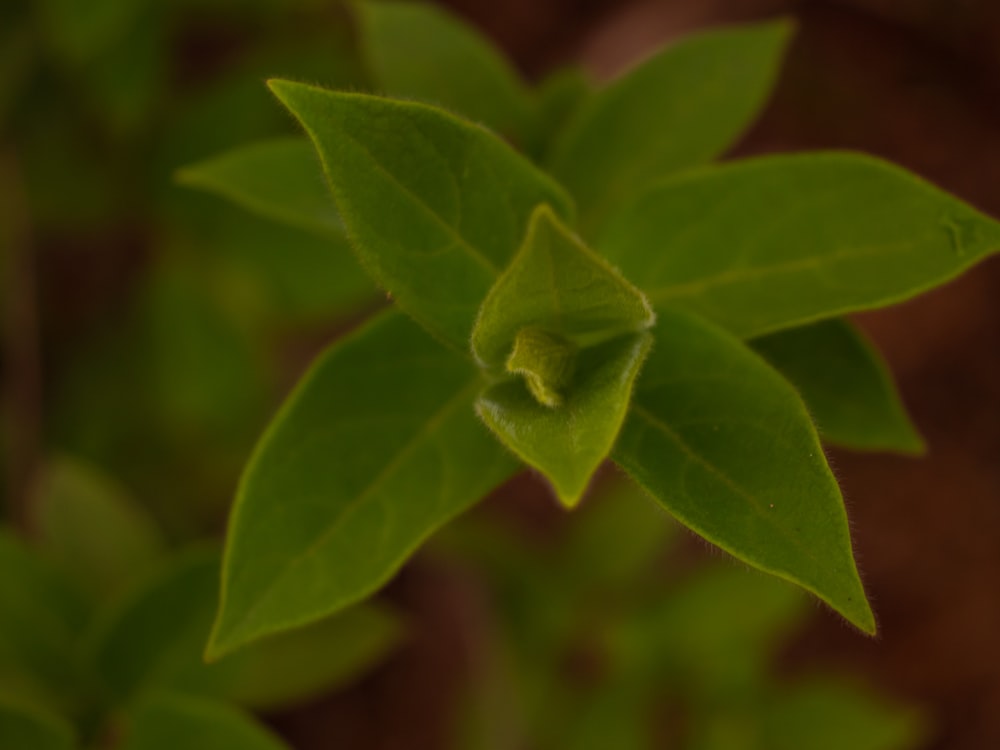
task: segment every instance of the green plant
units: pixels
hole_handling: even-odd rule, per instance
[[[404,631],[400,619],[385,606],[362,605],[301,630],[264,641],[209,666],[201,658],[218,597],[219,545],[206,542],[171,548],[154,522],[118,484],[77,460],[59,459],[47,464],[30,508],[31,544],[8,529],[0,529],[0,732],[5,747],[30,750],[83,747],[149,748],[192,747],[235,747],[279,749],[287,746],[249,716],[249,710],[274,712],[319,692],[348,683],[380,661],[399,643]]]
[[[263,635],[309,622],[367,596],[383,584],[426,537],[527,464],[549,479],[563,505],[575,506],[598,465],[610,457],[678,520],[733,556],[808,589],[867,634],[877,627],[853,560],[844,504],[818,438],[857,449],[922,450],[877,353],[841,315],[898,302],[955,276],[1000,246],[1000,225],[901,169],[861,154],[829,153],[772,156],[712,165],[765,103],[792,28],[782,21],[709,32],[665,49],[605,87],[592,91],[575,73],[563,72],[530,91],[482,39],[438,11],[411,4],[380,3],[359,6],[365,51],[379,95],[332,91],[285,80],[270,80],[270,89],[301,123],[318,155],[338,213],[322,200],[323,181],[312,153],[301,143],[260,144],[187,169],[181,179],[228,194],[243,205],[303,226],[345,234],[359,261],[394,304],[322,354],[275,419],[245,471],[230,523],[220,609],[207,654],[216,658]]]

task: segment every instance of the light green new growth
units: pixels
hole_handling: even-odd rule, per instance
[[[493,370],[502,361],[507,372],[523,376],[524,382],[501,382],[489,388],[477,402],[477,411],[502,442],[551,481],[561,502],[572,507],[584,492],[594,471],[609,453],[625,415],[633,383],[648,349],[649,338],[641,333],[652,325],[656,317],[642,293],[571,233],[545,205],[535,210],[522,248],[485,299],[472,334],[472,348],[480,365]]]
[[[570,384],[575,366],[577,346],[555,334],[549,333],[539,328],[527,327],[521,329],[516,335],[514,345],[505,365],[507,372],[523,376],[531,393],[541,404],[551,407],[559,407],[563,402],[563,391]]]

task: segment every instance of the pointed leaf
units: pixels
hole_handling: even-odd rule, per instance
[[[622,212],[603,235],[598,247],[631,278],[640,279],[654,306],[681,305],[694,310],[746,338],[859,310],[887,306],[949,280],[1000,247],[1000,224],[899,168],[866,156],[846,152],[760,158],[690,173],[665,182],[648,191]]]
[[[625,200],[653,181],[678,170],[706,163],[720,155],[758,114],[772,88],[791,28],[787,22],[779,21],[707,32],[687,38],[657,53],[592,97],[574,116],[556,140],[549,163],[552,172],[578,200],[582,225],[591,233]]]
[[[466,358],[442,347],[399,313],[389,312],[330,348],[314,365],[267,431],[245,473],[231,519],[224,570],[221,607],[208,651],[215,658],[257,637],[318,619],[366,596],[383,584],[430,533],[479,499],[512,473],[516,465],[477,420],[471,409],[481,378]]]
[[[286,137],[260,141],[234,149],[204,161],[181,168],[175,177],[182,184],[218,194],[253,212],[274,220],[326,235],[343,236],[344,228],[325,183],[321,165],[311,144],[307,139]]]
[[[452,110],[474,121],[480,122],[505,136],[517,139],[521,135],[528,117],[530,99],[525,85],[503,56],[484,35],[438,6],[419,2],[364,2],[358,4],[364,49],[379,89],[390,96],[423,100]]]
[[[605,261],[569,232],[547,206],[541,206],[534,213],[523,245],[507,269],[490,291],[482,305],[472,335],[473,354],[484,367],[499,368],[512,353],[519,333],[526,328],[540,330],[582,347],[625,333],[645,330],[655,322],[655,315],[642,293]]]
[[[41,481],[30,508],[32,526],[37,536],[38,550],[56,565],[86,593],[99,598],[107,597],[119,591],[131,579],[150,567],[165,550],[164,541],[152,518],[118,485],[95,469],[77,461],[63,458],[49,462],[43,469]]]
[[[540,402],[519,379],[492,385],[476,402],[477,412],[494,433],[523,460],[543,473],[552,483],[560,501],[568,507],[575,506],[585,490],[593,473],[609,453],[626,414],[633,384],[649,348],[651,337],[644,333],[618,337],[603,344],[583,350],[579,356],[578,371],[561,404],[556,408]]]
[[[176,556],[106,613],[90,642],[90,656],[112,696],[122,702],[153,688],[221,698],[264,710],[281,707],[352,680],[374,664],[399,640],[400,626],[387,610],[363,604],[309,626],[266,639],[220,661],[205,664],[202,655],[217,605],[219,581],[219,555],[215,549],[192,549]]]
[[[924,443],[908,416],[897,392],[888,368],[875,348],[856,327],[840,318],[792,329],[753,340],[751,346],[791,382],[799,391],[817,426],[820,436],[825,442],[859,450],[886,450],[912,454],[924,452]]]
[[[287,81],[272,80],[271,89],[302,123],[319,151],[341,215],[363,264],[406,312],[440,338],[465,352],[479,305],[521,242],[532,210],[540,203],[549,203],[564,217],[571,213],[571,205],[561,188],[485,129],[427,105],[356,94],[335,92]]]
[[[779,693],[756,711],[760,725],[759,747],[775,750],[796,750],[805,746],[815,750],[838,750],[845,747],[854,750],[902,750],[924,746],[929,739],[928,722],[915,710],[895,706],[860,686],[827,679],[812,678],[808,682],[797,684]]]
[[[123,750],[218,750],[225,748],[244,750],[290,750],[286,744],[250,716],[225,704],[205,699],[166,693],[156,693],[144,699],[130,712],[126,737],[121,746]]]
[[[676,518],[709,541],[751,565],[796,583],[812,592],[865,632],[873,633],[876,627],[853,560],[847,519],[839,489],[829,469],[808,414],[795,390],[775,371],[731,335],[695,317],[677,311],[661,313],[656,340],[613,455],[617,461]]]
[[[76,745],[74,740],[72,727],[57,715],[51,714],[4,701],[0,701],[0,738],[4,747],[13,750],[72,750]]]

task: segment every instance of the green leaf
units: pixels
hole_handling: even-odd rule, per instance
[[[698,572],[670,588],[657,592],[655,599],[640,607],[609,634],[610,661],[623,680],[638,680],[646,684],[670,684],[692,698],[709,698],[742,689],[754,689],[765,676],[774,651],[805,613],[805,596],[797,589],[782,581],[734,566],[716,566]]]
[[[165,547],[161,534],[144,509],[135,503],[125,490],[91,466],[68,458],[49,461],[44,468],[29,510],[39,551],[57,565],[67,578],[75,581],[83,592],[97,598],[105,598],[120,590],[128,581],[145,570],[161,556]]]
[[[77,643],[88,617],[86,605],[66,580],[28,548],[10,531],[0,527],[0,694],[16,698],[20,701],[68,712],[73,711],[79,703],[81,692],[80,665],[77,656]]]
[[[909,418],[897,392],[888,368],[875,348],[856,327],[840,318],[772,334],[752,341],[751,346],[797,387],[807,406],[822,438],[825,442],[859,450],[887,450],[913,454],[922,453],[926,446]]]
[[[286,81],[271,80],[271,89],[302,123],[320,153],[339,210],[363,264],[406,311],[438,337],[465,352],[479,306],[502,269],[506,267],[523,238],[531,212],[539,203],[551,204],[562,217],[572,214],[571,204],[561,188],[485,129],[427,105],[349,93],[340,93]]]
[[[528,137],[522,150],[529,154],[535,161],[544,163],[562,130],[570,119],[593,93],[593,88],[589,75],[581,68],[572,66],[557,69],[540,82],[535,92],[535,105]]]
[[[344,228],[325,183],[325,179],[314,149],[307,139],[286,137],[264,140],[236,148],[204,161],[183,168],[176,173],[177,180],[182,184],[220,195],[252,212],[271,219],[325,235],[344,236]]]
[[[678,311],[661,313],[656,341],[633,398],[633,404],[614,451],[614,458],[676,518],[712,543],[749,564],[793,582],[817,595],[864,632],[873,633],[876,627],[853,560],[847,519],[839,489],[828,467],[812,423],[797,393],[782,377],[737,340],[706,322]]]
[[[566,229],[548,207],[542,205],[534,212],[522,248],[483,301],[471,338],[473,353],[483,368],[500,369],[506,360],[507,372],[513,372],[510,357],[529,367],[557,344],[539,341],[537,335],[522,336],[522,331],[542,331],[551,339],[560,339],[577,348],[583,348],[620,335],[646,330],[655,322],[655,314],[642,293],[605,261]]]
[[[255,708],[270,709],[285,706],[327,689],[348,683],[383,657],[399,641],[400,625],[386,610],[364,604],[309,626],[264,640],[221,661],[206,665],[202,656],[218,600],[219,555],[212,549],[199,549],[180,554],[109,611],[92,637],[90,655],[111,694],[122,703],[149,689],[163,689],[230,700]]]
[[[791,750],[808,746],[817,750],[837,750],[848,747],[857,750],[902,750],[922,746],[927,738],[925,724],[915,712],[894,706],[862,689],[830,680],[814,679],[807,683],[797,685],[772,701],[763,714],[761,747],[770,750]]]
[[[233,206],[219,205],[208,226],[199,236],[199,244],[203,249],[203,257],[218,258],[216,296],[224,301],[228,310],[236,310],[240,318],[274,326],[275,317],[295,323],[328,322],[333,318],[353,314],[376,303],[379,296],[375,284],[359,264],[344,235],[322,235],[252,215]]]
[[[577,366],[579,370],[559,405],[555,407],[540,401],[522,380],[510,380],[491,386],[476,401],[476,411],[495,434],[525,462],[541,471],[551,482],[561,503],[568,507],[575,506],[585,491],[594,472],[609,453],[627,412],[632,386],[648,351],[652,338],[648,333],[618,337],[604,344],[583,350],[578,356]]]
[[[651,326],[656,318],[642,293],[564,228],[548,207],[542,206],[533,215],[523,247],[483,301],[472,337],[472,350],[482,367],[521,376],[525,379],[495,383],[477,402],[477,412],[502,441],[526,462],[542,471],[552,482],[560,501],[571,507],[579,500],[593,472],[608,454],[624,418],[632,385],[648,349],[649,337],[635,334]]]
[[[657,503],[651,502],[647,494],[632,482],[622,478],[583,504],[581,511],[574,515],[573,523],[560,547],[556,568],[561,575],[563,588],[591,591],[597,589],[626,590],[635,585],[658,557],[671,547],[671,541],[679,528]]]
[[[72,728],[64,720],[57,716],[0,700],[0,738],[3,742],[3,746],[12,750],[70,750],[75,747]]]
[[[586,101],[557,138],[548,163],[552,172],[577,199],[582,223],[590,235],[624,202],[651,182],[669,173],[708,162],[720,155],[741,133],[761,109],[775,81],[783,51],[792,28],[786,21],[711,31],[685,39],[659,52]]]
[[[290,708],[318,693],[350,685],[387,656],[403,637],[403,624],[388,610],[375,604],[361,603],[306,627],[268,638],[230,657],[239,664],[236,675],[226,694],[231,700],[255,709]]]
[[[53,50],[70,61],[78,63],[99,54],[110,45],[119,40],[133,27],[136,18],[147,4],[146,0],[97,0],[82,5],[72,0],[40,0],[37,8],[42,27]]]
[[[216,750],[227,748],[243,750],[289,750],[287,745],[251,717],[227,705],[209,700],[158,692],[141,702],[130,714],[127,733],[122,750]]]
[[[378,87],[389,96],[418,99],[453,110],[471,120],[480,122],[505,136],[517,139],[524,131],[531,103],[526,87],[504,57],[488,39],[438,6],[419,2],[364,2],[358,4],[364,51]]]
[[[231,519],[223,577],[222,603],[208,651],[215,658],[257,637],[318,619],[363,598],[383,584],[430,533],[479,499],[514,472],[514,463],[477,420],[471,407],[482,380],[466,358],[442,347],[402,316],[390,311],[330,348],[312,367],[262,439],[243,477]]]
[[[760,158],[698,171],[663,182],[620,212],[597,246],[630,277],[640,279],[654,306],[682,305],[747,338],[859,310],[887,306],[947,281],[1000,247],[1000,224],[899,168],[866,156],[844,152]]]

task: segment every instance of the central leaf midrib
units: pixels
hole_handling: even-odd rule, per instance
[[[338,514],[306,549],[285,563],[251,608],[237,621],[238,625],[230,628],[230,632],[238,632],[238,628],[251,621],[290,574],[307,559],[315,555],[340,529],[345,521],[365,503],[400,467],[423,443],[429,436],[435,432],[462,401],[469,399],[480,385],[481,377],[477,374],[469,378],[468,383],[439,407],[431,417],[424,422],[421,428],[370,481],[367,486],[341,508]]]
[[[633,402],[630,409],[643,419],[652,427],[662,433],[676,445],[687,457],[708,470],[710,474],[720,480],[728,488],[749,503],[758,517],[776,528],[789,542],[822,568],[822,562],[809,547],[803,546],[796,536],[788,531],[786,527],[776,521],[772,515],[765,513],[758,499],[747,490],[739,485],[710,461],[697,452],[679,435],[665,423],[640,405]]]
[[[649,292],[649,297],[657,304],[680,298],[687,298],[709,293],[718,287],[731,286],[754,281],[758,281],[779,275],[802,272],[823,267],[827,261],[833,266],[847,261],[870,257],[893,255],[910,250],[916,245],[930,239],[931,235],[895,243],[886,243],[842,249],[829,254],[808,256],[766,266],[729,269],[713,275],[687,282],[664,286]],[[970,263],[975,261],[979,256],[970,256]],[[956,268],[954,274],[959,273],[962,269]]]

